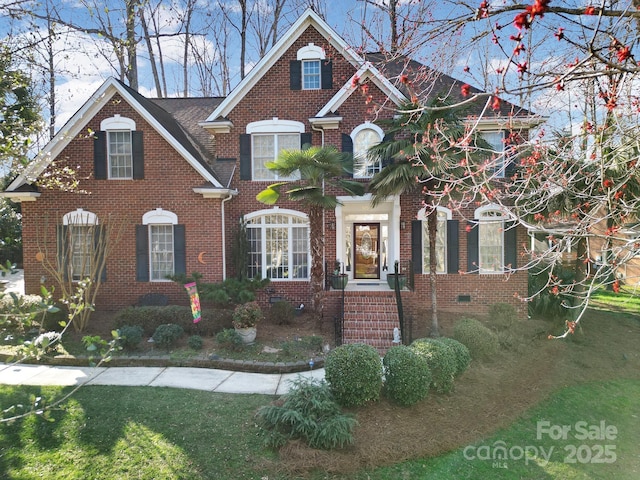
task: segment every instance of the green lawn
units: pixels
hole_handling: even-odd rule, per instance
[[[230,395],[164,388],[145,388],[92,386],[83,388],[62,409],[53,412],[51,422],[36,416],[0,426],[0,477],[10,479],[56,478],[83,479],[263,479],[275,480],[293,478],[274,469],[275,456],[263,448],[261,437],[252,417],[256,408],[270,401],[270,397],[251,395]],[[610,382],[597,382],[563,389],[531,411],[509,428],[445,456],[400,464],[347,476],[311,475],[315,479],[392,480],[399,479],[483,479],[488,478],[557,479],[631,479],[640,477],[640,455],[636,444],[640,434],[640,413],[637,408],[640,395],[640,380],[619,380]],[[0,392],[1,405],[30,404],[30,396],[55,396],[65,392],[60,388],[15,387],[1,386]],[[544,421],[552,431],[566,424],[571,428],[565,439],[553,440],[544,431],[538,439],[537,421]],[[583,432],[600,428],[603,420],[608,439],[581,439]],[[498,446],[507,446],[507,459],[501,461],[483,460],[487,453],[493,454]],[[519,459],[523,449],[539,455]],[[551,449],[552,453],[548,464],[544,457]],[[614,436],[611,428],[618,429]]]

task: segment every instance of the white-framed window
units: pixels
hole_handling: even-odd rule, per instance
[[[60,245],[62,257],[66,259],[66,268],[69,276],[72,280],[77,281],[91,277],[92,269],[94,265],[96,249],[96,239],[98,223],[98,218],[94,213],[80,209],[64,214],[62,236],[60,240]]]
[[[174,226],[178,224],[178,217],[172,212],[161,209],[157,209],[144,214],[142,224],[147,226],[148,230],[149,276],[149,281],[168,281],[167,276],[175,275],[175,245]]]
[[[358,126],[351,132],[351,136],[353,143],[353,156],[354,160],[353,173],[354,178],[370,178],[381,170],[381,163],[380,159],[372,160],[368,158],[368,149],[380,143],[384,137],[384,133],[382,129],[373,123],[367,122]]]
[[[302,90],[313,90],[321,88],[321,67],[320,60],[306,60],[302,62]]]
[[[245,216],[246,227],[249,250],[247,272],[249,278],[269,278],[273,280],[308,280],[310,271],[309,224],[308,218],[305,214],[291,210],[279,209],[272,209],[253,213]]]
[[[488,155],[491,159],[492,167],[489,171],[497,177],[501,178],[505,176],[505,167],[506,163],[505,158],[505,142],[504,131],[500,130],[493,131],[481,131],[480,134],[482,138],[488,143],[491,150]]]
[[[302,90],[314,90],[321,89],[322,87],[321,63],[326,57],[324,49],[311,43],[299,49],[297,53],[297,60],[301,61],[302,69]]]
[[[281,177],[275,172],[270,170],[265,166],[269,162],[273,162],[283,150],[295,150],[301,148],[301,134],[304,133],[304,126],[301,122],[282,120],[275,118],[271,120],[253,122],[247,125],[246,129],[246,133],[251,135],[252,180],[294,180],[298,178],[298,175],[293,175],[289,177]]]
[[[437,273],[447,273],[447,221],[452,219],[452,215],[451,210],[443,207],[437,207],[437,212],[436,255],[437,265],[436,269]],[[430,248],[428,222],[426,215],[426,211],[423,207],[420,211],[417,218],[422,221],[422,244],[423,248],[422,261],[422,273],[430,273]]]
[[[475,217],[478,221],[478,247],[479,273],[504,273],[504,230],[505,214],[500,210],[492,206],[485,206],[476,210]]]
[[[101,122],[101,130],[105,130],[107,137],[106,147],[107,149],[107,166],[108,178],[113,179],[133,179],[133,157],[132,134],[136,127],[134,120],[117,115],[106,119]]]

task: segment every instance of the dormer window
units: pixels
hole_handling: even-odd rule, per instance
[[[118,115],[102,120],[100,127],[100,131],[95,133],[94,150],[94,175],[96,179],[130,180],[143,178],[143,170],[144,166],[143,157],[142,132],[136,130],[136,124],[134,120]]]
[[[297,50],[297,60],[291,61],[290,68],[290,88],[293,90],[307,90],[332,89],[332,62],[327,60],[324,49],[311,43]]]

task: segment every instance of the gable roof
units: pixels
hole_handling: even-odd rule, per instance
[[[349,45],[323,20],[309,7],[303,14],[268,52],[250,71],[245,77],[223,102],[212,112],[206,120],[199,125],[205,127],[214,126],[216,122],[224,121],[231,111],[258,82],[264,75],[293,44],[308,27],[312,26],[350,63],[357,69],[361,68],[365,62],[363,58],[355,52],[353,48]]]
[[[407,100],[414,94],[424,102],[440,97],[447,100],[453,104],[466,103],[466,109],[470,115],[479,115],[491,100],[492,94],[472,86],[469,87],[469,96],[463,97],[461,89],[465,82],[438,71],[404,55],[395,55],[391,57],[379,52],[364,54],[365,59],[375,65],[382,75],[397,86]],[[477,123],[482,124],[496,124],[509,122],[514,128],[535,126],[543,122],[545,118],[517,105],[507,101],[501,100],[499,109],[495,111],[489,108],[490,115],[484,115]],[[403,75],[407,76],[410,83],[404,83],[400,80]],[[477,99],[472,97],[478,95]]]
[[[45,147],[38,154],[22,173],[15,178],[7,188],[6,192],[18,192],[21,186],[33,183],[46,168],[81,131],[89,120],[99,112],[115,94],[118,94],[132,107],[201,175],[207,184],[217,189],[225,189],[215,173],[206,161],[206,156],[198,147],[192,136],[184,130],[175,118],[158,104],[135,91],[114,78],[108,78],[71,118]]]

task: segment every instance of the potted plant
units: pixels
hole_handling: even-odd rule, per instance
[[[335,259],[334,264],[334,269],[330,279],[331,281],[331,286],[333,289],[344,290],[348,282],[348,274],[341,272],[341,262]]]
[[[259,321],[263,318],[263,314],[262,310],[257,302],[254,301],[236,306],[232,315],[232,323],[235,330],[240,336],[244,344],[252,344],[255,340],[257,331],[256,326]]]
[[[405,287],[407,279],[405,274],[398,274],[392,273],[394,274],[387,274],[386,280],[387,279],[388,286],[393,290],[395,290],[396,286],[396,279],[399,285],[399,289],[401,290]]]

